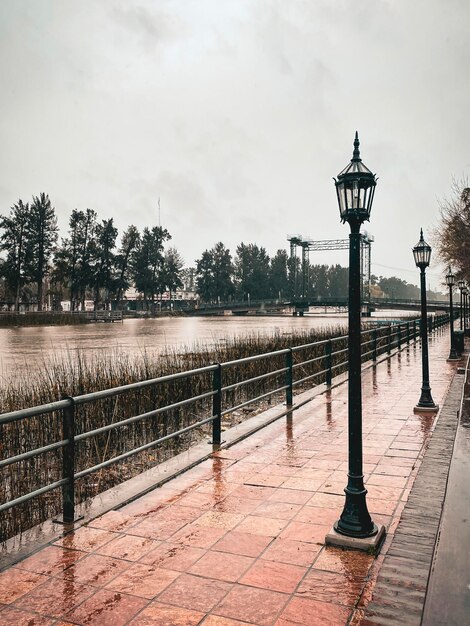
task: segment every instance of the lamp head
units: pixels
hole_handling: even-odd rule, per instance
[[[364,165],[360,156],[358,134],[357,130],[355,135],[353,156],[349,164],[339,173],[335,183],[341,220],[343,222],[353,222],[361,224],[365,221],[369,221],[377,180],[375,175]]]

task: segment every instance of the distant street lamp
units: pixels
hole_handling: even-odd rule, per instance
[[[459,280],[457,284],[459,288],[460,292],[460,330],[463,330],[463,290],[465,286],[465,282],[463,280]]]
[[[468,305],[468,299],[469,291],[467,286],[465,285],[463,292],[464,300],[464,318],[463,316],[464,322],[464,333],[466,334],[467,329],[467,325]]]
[[[455,349],[454,328],[453,301],[453,287],[455,284],[455,277],[452,273],[450,266],[448,272],[445,278],[447,286],[449,287],[449,293],[450,315],[450,351],[449,355],[448,360],[456,360],[459,358]]]
[[[348,222],[351,230],[349,238],[349,289],[348,312],[349,323],[348,340],[348,368],[349,372],[348,393],[348,450],[349,454],[348,481],[345,490],[346,497],[343,511],[339,519],[333,526],[334,531],[340,535],[355,539],[373,538],[378,541],[384,532],[383,526],[378,527],[372,520],[367,508],[363,472],[361,362],[361,287],[360,254],[361,237],[360,228],[362,223],[369,220],[377,180],[375,176],[362,162],[360,157],[358,133],[356,131],[352,161],[340,173],[335,181],[341,221]],[[353,545],[344,542],[332,531],[325,537],[328,544]]]
[[[421,323],[420,327],[421,339],[422,365],[422,379],[421,396],[418,403],[415,408],[416,412],[425,411],[437,411],[438,407],[433,400],[429,380],[428,341],[427,307],[425,270],[430,265],[431,251],[431,247],[424,241],[422,228],[420,234],[420,239],[416,246],[412,249],[415,263],[420,270],[421,302]]]

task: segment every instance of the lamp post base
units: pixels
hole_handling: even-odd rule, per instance
[[[414,412],[437,412],[439,407],[435,404],[431,394],[431,390],[428,383],[424,381],[421,391],[421,395],[418,403],[414,408]]]
[[[448,359],[446,360],[449,361],[456,361],[460,360],[461,357],[459,356],[454,348],[451,349]]]
[[[368,552],[378,553],[385,537],[386,532],[383,524],[377,524],[377,532],[371,536],[363,538],[351,537],[337,532],[334,525],[325,537],[325,541],[326,545],[336,546]]]
[[[439,410],[439,405],[434,404],[433,406],[425,406],[421,405],[418,403],[413,409],[414,414],[415,413],[428,414],[437,413]]]

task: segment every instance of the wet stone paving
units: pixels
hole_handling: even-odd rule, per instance
[[[342,511],[347,469],[347,384],[335,387],[293,413],[293,419],[281,419],[235,445],[216,453],[209,459],[123,508],[107,513],[0,573],[0,624],[39,626],[79,624],[97,626],[197,626],[300,626],[360,624],[413,483],[436,418],[412,413],[419,396],[421,383],[421,357],[419,348],[412,346],[363,373],[363,420],[364,466],[368,506],[373,519],[387,527],[387,536],[379,556],[324,546],[325,536]],[[447,335],[439,332],[430,343],[431,385],[435,402],[442,404],[456,366],[446,362],[448,351]]]

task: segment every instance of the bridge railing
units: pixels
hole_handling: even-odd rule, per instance
[[[76,504],[112,485],[102,478],[102,471],[113,466],[121,469],[111,477],[112,484],[128,478],[134,469],[127,461],[137,455],[145,456],[140,471],[164,458],[162,447],[176,441],[180,443],[196,431],[199,437],[210,435],[213,446],[221,446],[223,426],[241,421],[245,413],[267,408],[272,402],[285,402],[285,408],[277,417],[290,413],[301,405],[295,402],[295,394],[320,384],[331,385],[337,375],[347,372],[348,337],[340,336],[325,340],[208,366],[73,397],[67,396],[57,401],[0,415],[0,432],[4,455],[0,462],[3,478],[0,488],[0,512],[5,519],[4,532],[15,529],[15,517],[39,522],[61,511],[65,523],[74,521]],[[361,333],[363,362],[375,361],[382,355],[404,347],[420,336],[419,319],[366,329]],[[430,330],[436,329],[448,322],[448,315],[435,316]]]

